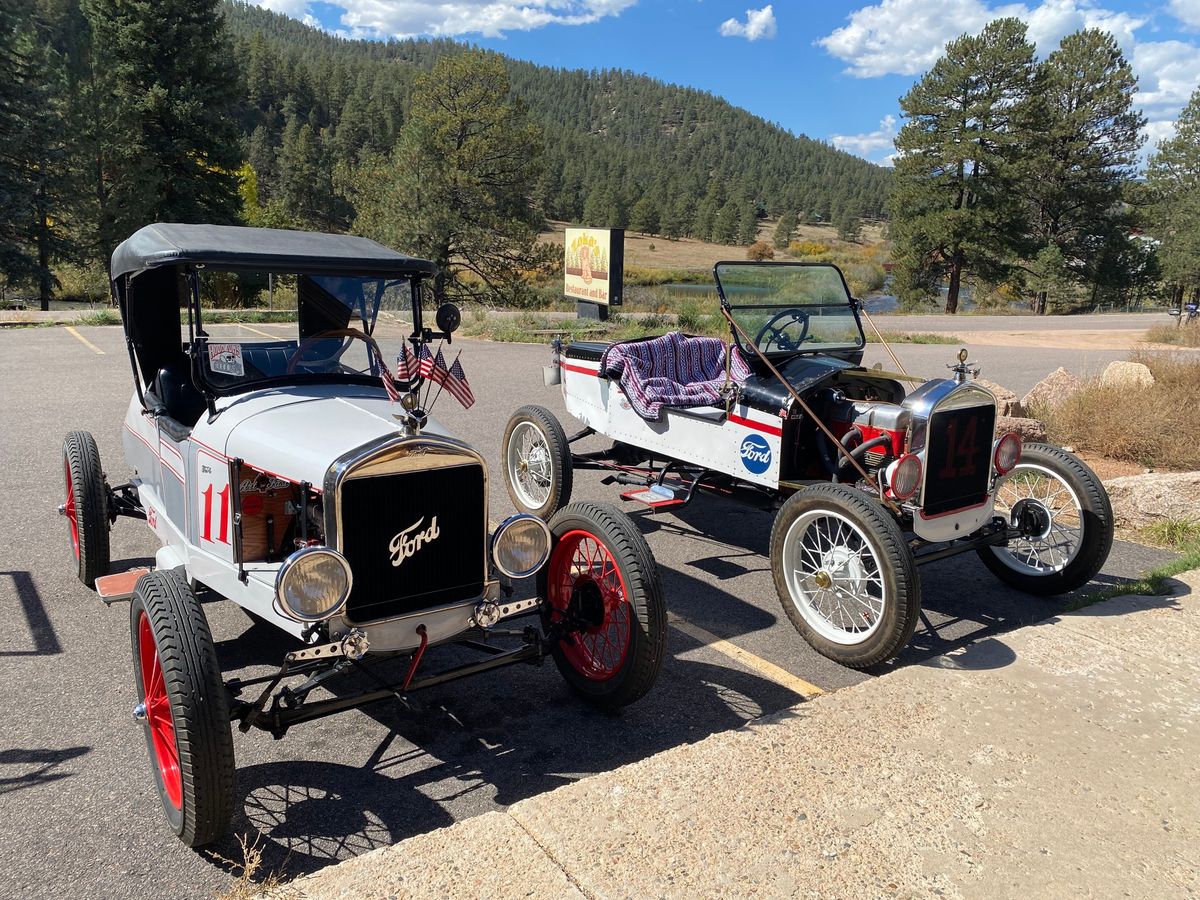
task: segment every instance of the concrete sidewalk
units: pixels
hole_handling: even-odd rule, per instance
[[[1195,897],[1200,887],[1200,571],[1183,576],[1174,597],[1122,597],[989,640],[703,740],[337,865],[293,882],[276,895],[312,898],[778,896],[895,897],[918,896]]]

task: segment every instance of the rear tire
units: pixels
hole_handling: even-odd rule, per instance
[[[547,519],[570,502],[573,484],[573,472],[570,448],[564,430],[553,413],[541,406],[527,405],[518,409],[511,417],[505,431],[502,446],[506,486],[511,499],[519,511]]]
[[[1113,515],[1110,500],[1101,482],[1085,464],[1071,453],[1054,446],[1037,443],[1024,445],[1019,463],[997,488],[996,514],[1008,517],[1013,506],[1022,500],[1038,504],[1039,512],[1048,514],[1047,533],[1043,539],[1016,539],[1007,546],[986,547],[976,551],[984,565],[1003,582],[1028,594],[1048,596],[1070,592],[1084,585],[1098,573],[1107,559],[1113,540]]]
[[[166,818],[174,833],[191,848],[203,847],[222,837],[228,829],[234,801],[234,755],[227,697],[211,635],[203,610],[186,580],[175,571],[156,570],[139,579],[130,606],[134,676],[140,704],[135,714],[143,723],[152,772]]]
[[[67,434],[63,444],[64,490],[65,501],[62,510],[69,523],[70,547],[80,581],[89,588],[94,588],[95,579],[108,573],[110,566],[110,543],[108,505],[108,491],[96,443],[90,432],[74,431]]]
[[[644,538],[629,518],[609,505],[578,501],[559,511],[548,523],[554,539],[550,559],[538,575],[539,594],[543,599],[543,620],[547,629],[563,631],[563,637],[555,643],[551,652],[563,677],[576,692],[593,705],[611,711],[640,699],[655,682],[666,654],[667,612],[656,563]]]
[[[850,668],[866,668],[892,658],[908,643],[920,616],[920,584],[916,563],[899,525],[877,501],[857,490],[836,484],[817,484],[798,491],[783,504],[773,525],[770,547],[772,573],[783,609],[796,629],[814,649],[826,657]]]

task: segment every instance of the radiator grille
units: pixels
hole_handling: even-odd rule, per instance
[[[990,477],[992,446],[995,422],[995,408],[992,404],[934,412],[930,420],[923,511],[927,517],[980,504],[986,499]]]
[[[485,575],[485,490],[483,468],[475,463],[458,466],[347,480],[342,486],[341,505],[342,540],[341,550],[351,565],[354,580],[346,614],[351,621],[361,622],[390,617],[477,596],[482,592]]]

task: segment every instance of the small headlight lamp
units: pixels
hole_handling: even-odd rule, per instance
[[[1016,466],[1020,459],[1022,448],[1022,440],[1016,432],[1008,432],[998,439],[995,446],[993,457],[994,466],[998,474],[1002,476],[1007,474]]]
[[[296,620],[307,622],[325,620],[344,608],[352,587],[352,574],[349,562],[339,553],[326,547],[308,546],[295,551],[285,560],[276,577],[276,596],[285,614]]]
[[[895,499],[906,501],[915,495],[920,485],[922,470],[922,464],[919,457],[910,453],[906,453],[887,467],[886,471],[887,481],[891,494]]]
[[[503,521],[493,535],[491,545],[493,561],[499,571],[511,578],[518,579],[527,577],[538,571],[546,562],[550,554],[551,536],[548,526],[540,518],[527,514],[517,514]]]

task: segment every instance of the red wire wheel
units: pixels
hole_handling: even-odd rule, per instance
[[[130,621],[135,687],[139,701],[133,714],[143,727],[151,769],[168,825],[186,845],[199,848],[224,836],[232,814],[234,785],[234,759],[227,692],[222,681],[214,644],[204,613],[186,577],[175,570],[155,570],[139,578],[130,602]]]
[[[96,444],[91,434],[83,431],[73,431],[63,441],[64,500],[59,512],[67,519],[72,557],[80,579],[88,588],[93,587],[96,578],[108,573],[110,564],[108,493]]]
[[[174,724],[160,659],[148,617],[144,610],[139,612],[137,634],[143,696],[141,707],[148,730],[152,753],[166,798],[174,809],[179,810],[182,804],[182,782]]]
[[[553,642],[552,653],[563,677],[583,698],[604,709],[616,709],[644,696],[656,678],[665,655],[666,613],[656,564],[643,536],[629,518],[611,506],[579,501],[563,507],[548,523],[555,542],[549,560],[538,576],[545,624]]]
[[[631,612],[625,584],[613,555],[596,536],[586,531],[574,530],[564,535],[555,547],[550,561],[549,594],[550,605],[558,614],[557,621],[577,624],[582,629],[575,633],[574,640],[563,649],[564,657],[586,678],[600,682],[611,678],[620,671],[628,653],[631,635]]]

